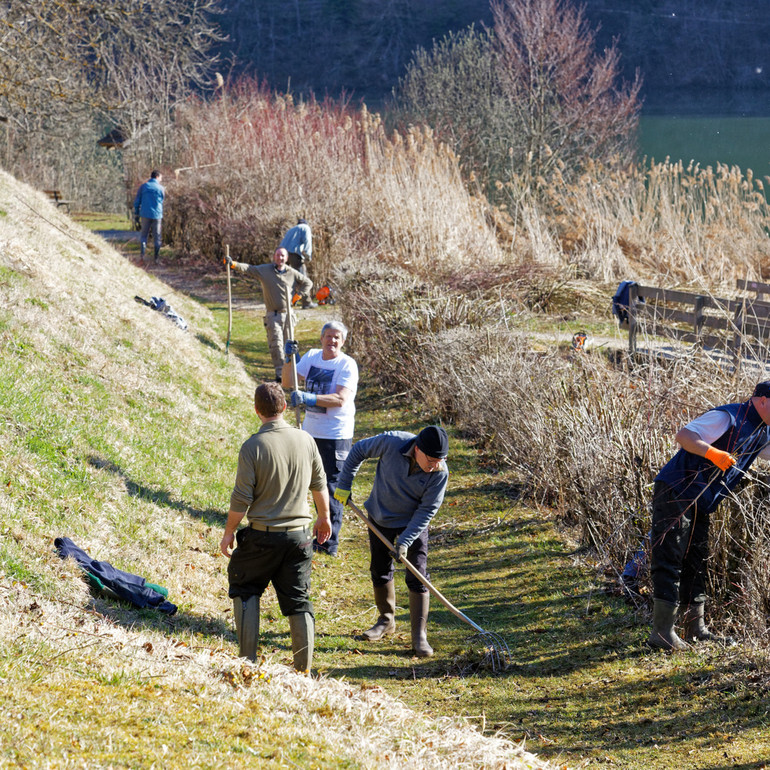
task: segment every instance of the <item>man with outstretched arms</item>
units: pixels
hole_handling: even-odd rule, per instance
[[[380,614],[374,626],[361,635],[362,639],[370,641],[378,640],[395,632],[395,595],[393,558],[406,558],[427,578],[428,524],[442,504],[448,481],[448,470],[445,460],[448,454],[448,438],[445,430],[438,426],[428,426],[417,435],[399,431],[386,432],[357,442],[348,455],[333,496],[345,505],[350,497],[353,480],[363,461],[369,458],[378,460],[371,494],[364,504],[370,519],[394,546],[392,552],[370,531],[369,535],[371,559],[370,568],[376,606]],[[417,657],[429,657],[434,653],[425,636],[430,596],[426,587],[407,570],[405,580],[409,593],[412,649]]]
[[[708,554],[709,517],[721,500],[736,487],[756,458],[770,459],[770,381],[757,383],[751,398],[745,402],[723,405],[710,410],[681,428],[675,438],[681,448],[656,476],[653,494],[651,544],[651,572],[654,602],[652,631],[647,643],[652,647],[669,650],[686,649],[686,642],[701,641],[732,642],[711,633],[704,620],[706,562]],[[676,632],[677,612],[681,605],[684,641]]]
[[[261,284],[265,307],[264,324],[272,362],[275,369],[275,380],[280,383],[284,360],[284,340],[289,339],[288,330],[290,308],[286,298],[286,288],[290,298],[297,287],[301,293],[309,293],[312,289],[312,280],[287,265],[288,254],[284,248],[277,248],[270,263],[255,265],[238,262],[228,258],[228,266],[242,272],[256,275]]]
[[[231,558],[228,567],[229,595],[232,599],[240,655],[254,661],[256,657],[259,629],[259,600],[267,585],[272,582],[282,614],[289,619],[294,666],[299,671],[310,672],[314,645],[314,620],[313,607],[309,597],[313,535],[322,543],[330,536],[329,502],[322,462],[314,440],[310,435],[291,426],[283,420],[286,404],[283,388],[278,383],[265,383],[256,388],[255,410],[262,424],[261,428],[242,445],[239,455],[237,474],[224,533],[220,545],[221,553]],[[312,494],[317,510],[317,518],[314,528],[307,500],[308,489]],[[245,514],[249,525],[236,531]]]

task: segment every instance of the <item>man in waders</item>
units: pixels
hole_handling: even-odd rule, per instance
[[[757,384],[749,401],[718,406],[698,417],[679,430],[675,438],[681,448],[658,474],[654,484],[651,541],[651,573],[654,603],[652,631],[647,642],[651,647],[668,650],[681,650],[687,648],[686,642],[713,641],[730,644],[732,640],[714,635],[706,625],[704,618],[706,562],[708,554],[708,533],[710,516],[721,500],[736,487],[756,458],[770,459],[770,380]],[[678,619],[682,621],[682,639],[674,629]]]

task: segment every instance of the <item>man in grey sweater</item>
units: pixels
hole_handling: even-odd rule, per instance
[[[369,533],[371,559],[370,568],[376,605],[380,614],[374,626],[362,634],[361,638],[368,641],[378,640],[395,632],[394,556],[399,559],[405,557],[427,578],[428,524],[441,506],[448,482],[448,471],[445,460],[448,454],[448,438],[444,429],[438,426],[428,426],[417,435],[399,431],[386,432],[357,442],[350,451],[339,478],[334,497],[345,505],[349,499],[354,478],[365,458],[378,459],[372,492],[364,504],[370,519],[387,538],[395,543],[390,551],[373,533]],[[407,570],[405,581],[409,591],[412,648],[417,657],[429,657],[434,653],[425,636],[430,594],[425,586]]]
[[[255,265],[229,260],[228,264],[232,269],[255,275],[261,283],[266,313],[264,319],[264,324],[272,362],[275,369],[275,380],[280,383],[284,361],[284,341],[288,339],[288,325],[291,308],[286,299],[287,289],[290,299],[296,288],[303,297],[312,291],[312,281],[306,276],[287,265],[288,254],[285,248],[277,248],[270,263]]]
[[[313,535],[323,544],[331,533],[328,492],[321,458],[314,440],[310,435],[291,426],[282,419],[287,405],[283,390],[278,383],[264,383],[255,390],[255,410],[262,424],[261,428],[241,446],[237,473],[224,533],[220,543],[220,551],[231,560],[228,566],[229,594],[232,598],[240,655],[255,661],[259,631],[259,599],[269,583],[273,584],[282,614],[289,618],[294,666],[298,671],[308,672],[311,668],[314,643],[314,613],[309,596]],[[308,488],[312,494],[317,511],[317,518],[314,528],[307,500]],[[249,525],[235,532],[245,514]]]

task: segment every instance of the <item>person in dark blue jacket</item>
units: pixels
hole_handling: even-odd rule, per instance
[[[698,417],[679,430],[676,436],[680,449],[656,476],[653,495],[651,545],[651,573],[654,605],[652,630],[647,643],[655,649],[684,650],[691,641],[718,641],[729,644],[730,639],[718,637],[709,630],[704,619],[706,561],[708,553],[709,518],[723,497],[731,493],[757,458],[770,459],[770,380],[757,384],[749,401],[718,406]],[[681,617],[684,641],[674,629],[680,604],[683,608]]]
[[[160,171],[153,169],[149,180],[140,186],[134,202],[134,211],[136,216],[140,217],[141,224],[140,239],[141,257],[144,262],[148,237],[152,233],[154,245],[154,258],[157,263],[161,245],[161,229],[163,214],[163,204],[165,197],[165,191],[161,184],[162,176]]]

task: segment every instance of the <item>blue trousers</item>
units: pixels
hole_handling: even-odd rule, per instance
[[[142,260],[144,259],[148,238],[150,234],[153,236],[154,255],[157,260],[161,246],[161,219],[154,219],[141,217],[140,246]]]
[[[313,548],[318,551],[323,551],[331,555],[337,555],[339,544],[339,536],[343,520],[344,506],[333,497],[342,468],[352,446],[352,439],[325,439],[315,438],[327,479],[327,485],[330,501],[330,515],[332,526],[332,535],[324,544],[319,544],[314,539]]]

